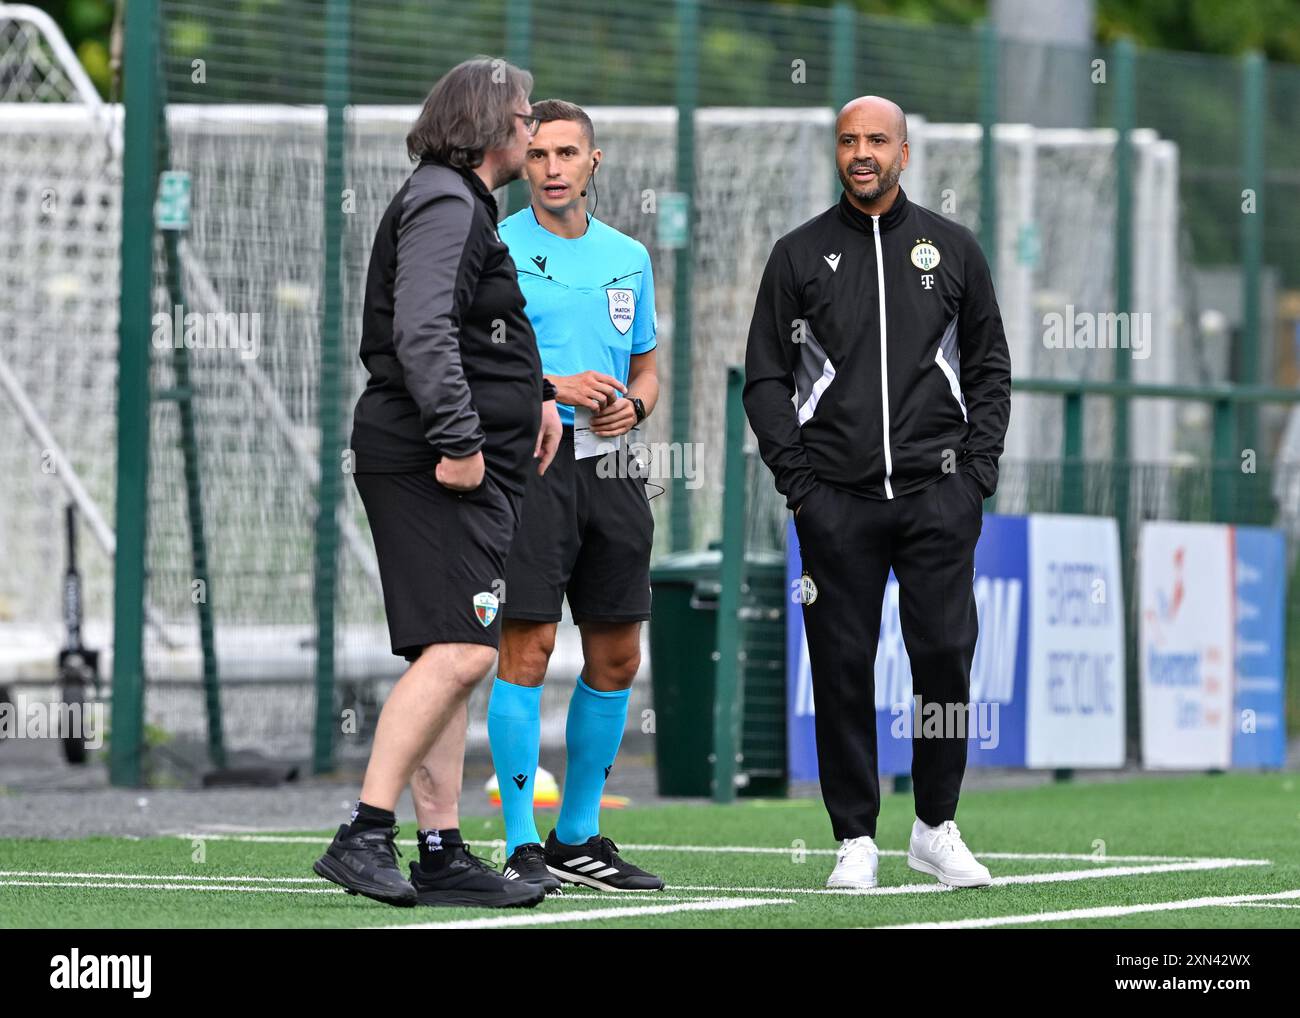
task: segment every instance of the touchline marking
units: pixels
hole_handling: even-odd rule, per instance
[[[101,888],[200,891],[317,894],[343,893],[341,888],[335,887],[316,888],[238,885],[234,884],[212,884],[193,883],[187,884],[165,883],[80,881],[52,881],[0,880],[0,886]]]
[[[1263,865],[1271,865],[1271,860],[1221,859],[1207,859],[1186,863],[1175,863],[1146,866],[1130,866],[1002,876],[993,878],[990,886],[1064,882],[1125,876]],[[961,891],[977,891],[981,888],[955,888],[936,882],[929,883],[880,886],[866,889],[763,887],[744,888],[738,887],[683,885],[668,885],[669,890],[717,893],[804,894],[817,894],[835,896],[863,896]]]
[[[669,905],[634,906],[503,917],[379,927],[361,927],[365,929],[478,929],[588,922],[696,911],[721,911],[775,905],[794,905],[793,899],[769,898],[718,898],[697,900]]]
[[[699,853],[707,854],[728,853],[791,856],[795,855],[836,856],[838,849],[721,845],[620,844],[620,851]],[[1088,853],[1055,853],[977,852],[979,858],[1028,861],[1038,860],[1091,862],[1104,865],[1108,863],[1179,862],[1201,861],[1201,857],[1150,855],[1112,855],[1100,856]],[[203,839],[215,841],[231,841],[274,844],[328,844],[333,836],[207,834],[203,833],[181,833],[173,836],[184,840]],[[505,841],[498,839],[483,840],[469,839],[465,842],[473,847],[490,848],[504,847]],[[907,850],[880,849],[880,856],[906,857]],[[397,845],[418,846],[417,839],[397,839]]]
[[[1053,922],[1097,918],[1111,918],[1144,913],[1238,905],[1271,899],[1289,899],[1300,898],[1300,888],[1267,894],[1193,898],[1177,901],[1121,906],[1109,906],[1022,915],[978,918],[943,922],[917,923],[870,927],[876,929],[945,929],[984,928],[1007,925]]]
[[[0,877],[89,878],[77,880],[44,879],[34,880],[0,880],[0,886],[102,888],[168,890],[218,890],[242,892],[342,893],[342,888],[335,885],[321,886],[326,883],[319,877],[305,878],[233,877],[173,875],[85,873],[40,871],[0,871]],[[565,898],[575,903],[609,900],[628,901],[628,894],[601,893],[593,890],[589,893],[576,892],[548,897],[548,901]],[[653,891],[654,901],[695,902],[701,900],[696,896],[666,895]],[[269,886],[273,883],[312,884],[312,888]],[[260,881],[260,886],[239,885],[237,881]]]
[[[322,878],[314,877],[225,876],[190,874],[105,873],[89,872],[38,871],[0,870],[0,877],[34,877],[144,880],[155,881],[226,882],[289,883],[318,884]]]

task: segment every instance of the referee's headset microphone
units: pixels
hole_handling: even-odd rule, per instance
[[[594,179],[600,160],[593,157],[593,163],[591,172],[587,183],[580,192],[580,196],[587,197],[588,187],[595,191]],[[597,192],[593,198],[592,208],[589,211],[589,215],[594,216],[595,209],[598,204],[599,197]]]

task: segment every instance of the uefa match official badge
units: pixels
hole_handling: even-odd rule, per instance
[[[635,293],[632,289],[624,288],[613,288],[607,290],[609,314],[611,322],[620,333],[626,335],[632,326],[635,314]]]
[[[491,625],[497,613],[499,602],[496,596],[488,592],[481,592],[474,595],[473,602],[475,613],[479,621],[485,628]]]
[[[924,272],[928,272],[940,263],[940,254],[932,242],[925,238],[919,238],[911,251],[910,258],[913,265]]]

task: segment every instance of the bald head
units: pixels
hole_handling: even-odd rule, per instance
[[[897,195],[899,177],[908,164],[907,128],[905,114],[896,103],[879,96],[862,96],[846,104],[836,117],[836,162],[841,181],[851,203],[864,212],[879,214],[891,206]]]
[[[844,105],[837,116],[835,127],[838,135],[843,127],[847,124],[879,126],[888,124],[891,140],[898,142],[907,141],[907,126],[905,114],[899,105],[888,99],[877,96],[863,96],[854,99]]]

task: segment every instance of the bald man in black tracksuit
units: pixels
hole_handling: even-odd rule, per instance
[[[837,123],[837,156],[845,191],[837,205],[784,236],[775,244],[761,282],[748,339],[744,404],[761,453],[795,517],[806,581],[801,596],[812,671],[821,785],[836,838],[847,845],[861,840],[872,854],[879,805],[873,672],[884,591],[891,565],[899,581],[901,621],[915,687],[923,702],[967,704],[977,625],[973,588],[974,550],[982,526],[982,500],[994,494],[1010,403],[1010,361],[989,269],[974,236],[963,227],[910,201],[896,182],[906,162],[906,122],[892,102],[870,98],[846,106]],[[913,739],[913,772],[917,819],[909,861],[948,883],[985,884],[988,873],[965,852],[953,824],[966,760],[966,738],[945,732],[945,737]],[[857,875],[831,886],[874,886],[874,862],[860,858]]]

